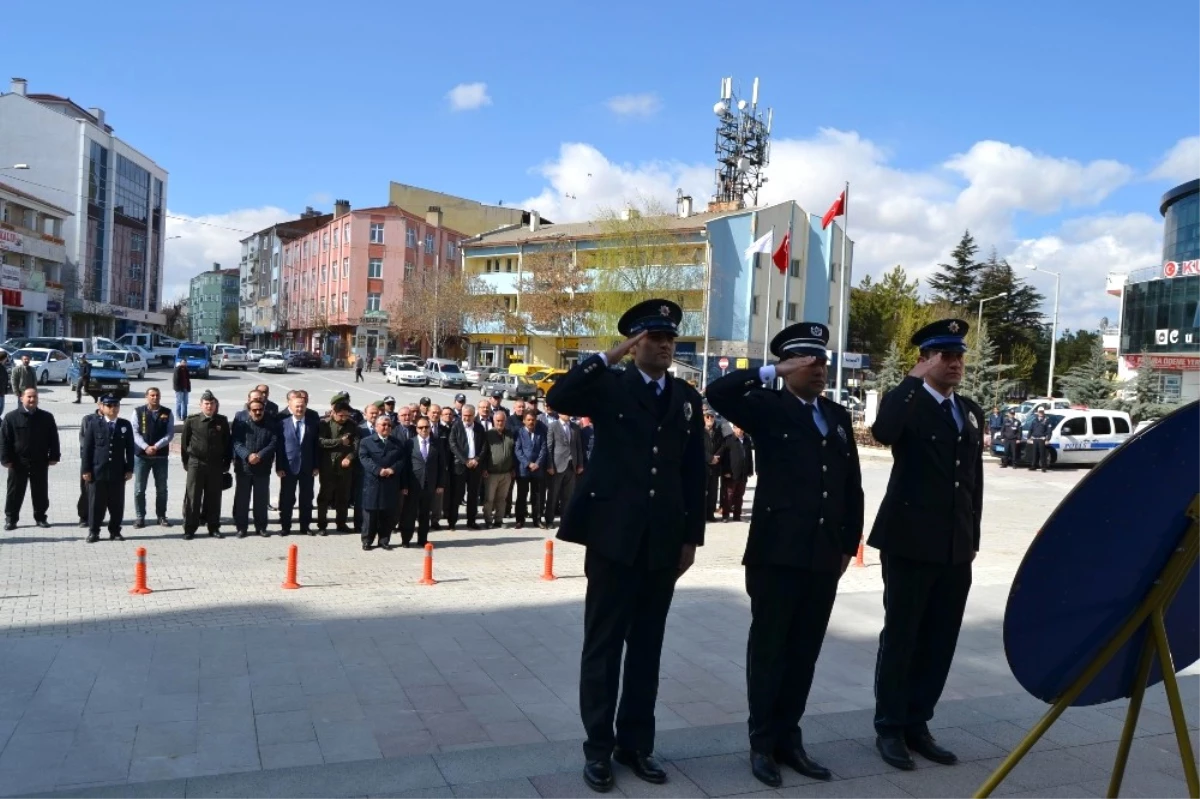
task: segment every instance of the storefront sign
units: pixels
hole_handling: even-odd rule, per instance
[[[1128,368],[1137,369],[1148,357],[1151,369],[1177,371],[1193,371],[1200,370],[1200,356],[1145,355],[1125,355],[1124,357]]]
[[[368,310],[363,312],[362,317],[363,321],[372,321],[377,322],[381,321],[386,322],[388,319],[388,312],[380,310]]]
[[[1173,278],[1183,276],[1196,275],[1200,275],[1200,260],[1190,260],[1186,261],[1168,261],[1163,266],[1163,276],[1166,278]]]
[[[52,313],[60,313],[62,309],[61,302],[54,300],[49,300],[47,303],[47,312]]]
[[[16,252],[23,252],[23,238],[20,234],[4,229],[0,229],[0,249]]]
[[[22,292],[18,290],[5,288],[0,290],[0,300],[5,307],[18,308],[23,307],[22,298]]]
[[[17,289],[21,288],[21,281],[22,273],[19,266],[5,264],[0,266],[0,287],[11,289]]]

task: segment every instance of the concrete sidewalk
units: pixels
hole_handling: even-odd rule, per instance
[[[959,753],[961,764],[945,768],[917,758],[918,770],[902,773],[881,762],[870,735],[871,711],[832,713],[805,720],[804,729],[808,751],[834,771],[834,780],[822,784],[785,769],[784,787],[768,791],[750,775],[744,724],[728,724],[667,731],[659,735],[658,749],[671,777],[667,786],[649,786],[618,765],[616,796],[728,797],[923,797],[972,795],[1046,708],[1026,695],[1015,695],[942,702],[933,725],[937,739]],[[396,758],[69,790],[39,795],[63,797],[583,797],[595,795],[583,784],[578,740],[464,750]],[[995,796],[1097,797],[1105,794],[1125,710],[1125,702],[1068,711],[998,789]],[[1123,785],[1122,796],[1183,797],[1187,793],[1163,690],[1159,686],[1148,693]],[[1196,741],[1196,711],[1200,679],[1185,676],[1182,685],[1189,714],[1194,757]]]

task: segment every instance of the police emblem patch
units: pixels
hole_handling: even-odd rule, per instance
[[[810,329],[811,334],[816,337],[820,337],[822,333],[820,326],[812,325]]]
[[[974,414],[968,413],[967,415],[971,425],[975,428],[979,428],[979,423]]]
[[[665,305],[661,305],[659,311],[660,315],[666,317],[670,317],[670,308]]]
[[[690,422],[693,416],[693,408],[691,403],[687,402],[683,407],[683,414],[686,421]]]
[[[848,441],[848,437],[846,432],[844,428],[839,424],[836,429],[839,436],[845,445]]]
[[[957,333],[959,329],[957,322],[951,321],[948,326],[949,331],[953,334]]]

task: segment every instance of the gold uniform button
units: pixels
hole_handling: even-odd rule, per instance
[[[824,521],[823,517],[819,519],[819,525],[823,525]]]

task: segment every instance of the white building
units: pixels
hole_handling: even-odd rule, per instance
[[[63,232],[70,222],[72,213],[66,209],[43,201],[24,190],[2,182],[4,175],[0,172],[0,335],[3,339],[61,335],[65,294],[62,285],[66,254]]]
[[[68,98],[49,94],[30,94],[25,79],[13,78],[9,92],[0,94],[0,175],[7,182],[72,214],[62,228],[66,259],[59,286],[65,293],[66,324],[59,329],[61,335],[114,337],[167,321],[161,312],[167,172],[116,136],[100,108],[83,108]],[[29,169],[12,170],[18,164]]]

